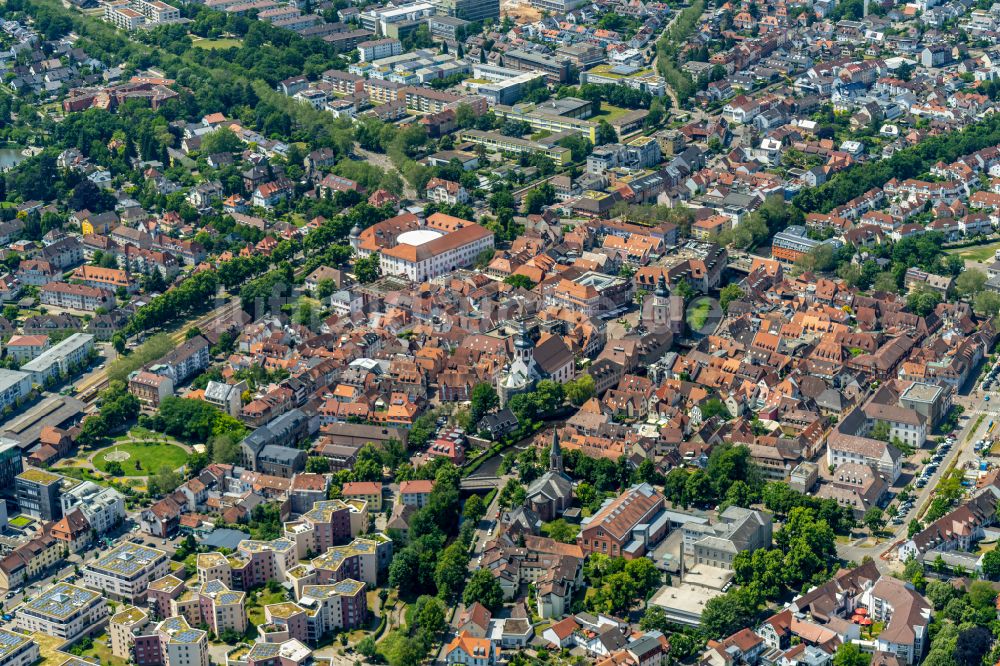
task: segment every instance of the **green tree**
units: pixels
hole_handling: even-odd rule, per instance
[[[356,277],[360,283],[364,284],[373,282],[379,278],[381,274],[379,253],[373,253],[368,256],[360,258],[355,261],[354,271]]]
[[[306,472],[311,473],[315,473],[326,474],[330,472],[329,460],[322,456],[308,456],[306,463]]]
[[[584,373],[564,385],[564,390],[566,398],[575,406],[581,406],[596,394],[596,390],[594,380],[591,375]]]
[[[358,652],[364,656],[369,658],[373,657],[376,653],[377,646],[373,635],[368,634],[357,643],[355,647]]]
[[[476,524],[485,516],[487,508],[482,497],[479,495],[473,494],[467,499],[463,508],[463,519],[472,523]]]
[[[1000,551],[996,550],[990,550],[983,556],[982,567],[983,576],[990,580],[995,581],[1000,580]]]
[[[500,507],[506,509],[520,506],[526,500],[526,491],[524,487],[518,480],[511,478],[506,483],[501,491],[499,498],[499,503]]]
[[[605,119],[600,119],[596,130],[595,139],[595,145],[599,146],[607,144],[615,143],[619,140],[617,134],[614,128]]]
[[[889,442],[891,430],[888,422],[879,420],[874,424],[870,433],[871,438],[880,441]]]
[[[894,274],[888,271],[887,271],[878,274],[875,279],[872,288],[874,291],[879,292],[896,293],[898,290],[898,282]]]
[[[420,588],[420,557],[416,550],[407,547],[395,554],[390,564],[388,576],[389,584],[399,590],[400,595],[410,599]]]
[[[724,286],[720,292],[720,304],[724,311],[728,311],[729,306],[733,301],[742,299],[744,296],[742,289],[737,284],[731,283]]]
[[[463,603],[468,606],[477,601],[493,612],[503,604],[503,591],[497,579],[489,569],[477,569],[466,585],[463,595]]]
[[[757,604],[748,592],[741,589],[733,589],[725,594],[711,599],[706,603],[702,613],[701,628],[708,636],[728,636],[745,626],[752,625],[757,613]]]
[[[173,492],[183,482],[183,478],[174,470],[167,465],[163,465],[149,481],[149,488],[154,494],[163,495]]]
[[[524,202],[524,209],[526,214],[540,214],[545,207],[555,202],[555,191],[551,183],[546,182],[542,185],[531,190],[525,195]]]
[[[213,462],[227,464],[231,464],[238,463],[242,456],[240,444],[235,438],[228,434],[220,434],[209,439],[208,447],[211,452]]]
[[[470,422],[474,427],[478,425],[483,416],[495,409],[499,406],[499,397],[495,389],[491,384],[483,382],[474,386],[470,398]]]
[[[434,577],[439,597],[450,603],[459,597],[464,585],[468,560],[464,546],[460,542],[456,542],[447,547],[438,559]]]
[[[833,666],[868,666],[871,660],[871,656],[861,651],[857,644],[851,641],[848,641],[843,643],[838,647],[833,659]]]
[[[640,621],[640,628],[644,631],[650,631],[654,630],[662,632],[667,632],[671,626],[671,621],[667,616],[663,607],[655,605],[648,605]]]
[[[868,509],[864,515],[863,521],[873,534],[879,534],[886,524],[886,519],[883,510],[877,506],[873,506]]]
[[[918,289],[911,293],[907,298],[907,306],[913,313],[919,316],[925,316],[931,313],[941,301],[941,295],[936,291],[925,289]]]
[[[958,295],[965,298],[972,297],[979,292],[982,291],[987,280],[987,275],[981,269],[972,268],[962,271],[955,279],[955,290]]]
[[[527,290],[530,290],[534,288],[535,284],[531,279],[524,275],[518,274],[512,274],[504,279],[504,282],[509,285]]]
[[[322,300],[328,298],[336,289],[334,281],[329,278],[324,278],[317,283],[316,296]]]
[[[231,153],[243,151],[243,143],[235,134],[232,130],[224,127],[216,130],[205,135],[202,139],[200,150],[203,154],[208,155],[219,153]]]
[[[550,538],[563,543],[574,544],[579,531],[578,527],[568,522],[564,519],[560,518],[545,524],[542,527],[542,532]]]
[[[409,636],[404,630],[395,630],[388,633],[379,646],[379,651],[389,666],[419,666],[427,651],[424,646],[417,638]]]
[[[447,624],[445,616],[447,610],[441,599],[427,595],[421,595],[414,604],[407,609],[407,623],[411,629],[416,629],[433,637],[438,635],[446,629]]]

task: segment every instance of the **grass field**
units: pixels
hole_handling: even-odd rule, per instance
[[[100,453],[93,460],[95,466],[102,471],[107,471],[108,460],[107,456],[113,452],[120,452],[129,454],[129,458],[120,462],[125,476],[146,476],[155,474],[164,464],[173,469],[182,466],[187,458],[186,452],[178,446],[168,443],[150,442],[115,445]]]
[[[712,310],[712,302],[706,298],[696,303],[694,309],[689,312],[689,323],[692,329],[697,330],[701,329],[705,324]]]
[[[103,633],[98,636],[94,637],[92,647],[82,653],[82,656],[98,659],[100,664],[114,666],[126,666],[129,662],[113,655],[110,646],[104,643],[110,639],[107,633]]]
[[[265,588],[257,592],[256,601],[251,602],[248,597],[246,607],[248,619],[254,626],[259,625],[264,623],[265,619],[264,607],[271,604],[281,603],[288,600],[284,591],[272,592]]]
[[[995,250],[1000,249],[1000,242],[996,242],[988,244],[966,247],[949,250],[949,253],[957,254],[966,260],[991,263]]]
[[[601,111],[588,119],[589,121],[596,122],[603,119],[610,122],[624,115],[632,112],[632,110],[614,106],[605,102],[601,102]]]
[[[216,39],[194,39],[192,43],[196,47],[206,49],[226,49],[236,47],[240,47],[242,44],[242,40],[235,38],[218,38]]]
[[[10,525],[17,528],[24,528],[32,524],[33,520],[25,516],[21,515],[14,518],[9,521]]]

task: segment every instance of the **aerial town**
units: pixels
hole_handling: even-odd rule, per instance
[[[978,0],[170,0],[3,0],[0,20],[0,666],[996,666],[1000,657],[1000,2]]]

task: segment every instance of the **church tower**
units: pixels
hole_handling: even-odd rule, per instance
[[[520,323],[518,334],[514,344],[514,362],[521,361],[528,369],[532,368],[534,362],[533,355],[534,345],[523,320]]]
[[[564,473],[563,458],[558,438],[558,431],[557,427],[553,427],[552,439],[550,453],[549,472]]]
[[[652,309],[652,333],[664,333],[670,331],[670,295],[666,283],[664,274],[662,272],[658,279],[656,287],[653,294]]]

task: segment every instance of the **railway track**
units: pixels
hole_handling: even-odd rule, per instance
[[[240,300],[236,298],[192,321],[187,322],[169,335],[174,343],[179,344],[183,341],[187,331],[192,328],[206,327],[216,321],[230,317],[240,308]],[[88,404],[94,402],[102,390],[107,387],[110,381],[106,369],[90,378],[84,386],[78,388],[80,401]]]

